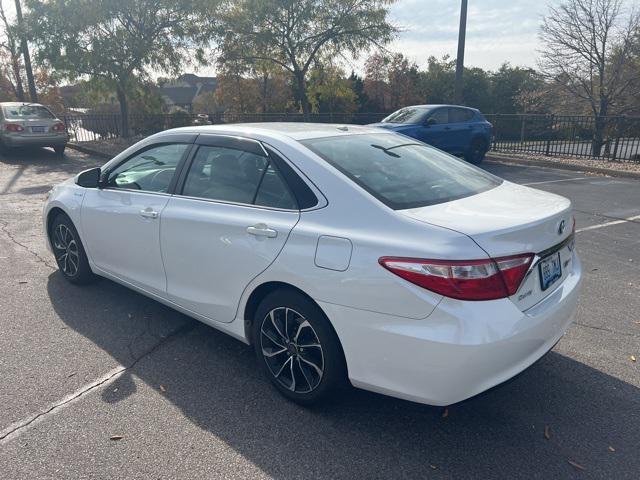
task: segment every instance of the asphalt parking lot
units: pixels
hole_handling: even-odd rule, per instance
[[[0,158],[0,477],[9,479],[64,478],[251,478],[382,478],[589,478],[638,479],[640,467],[640,181],[555,170],[486,163],[487,169],[509,180],[567,196],[575,203],[577,224],[577,247],[584,265],[585,281],[576,322],[550,354],[512,381],[445,410],[353,390],[331,404],[308,410],[284,401],[259,375],[250,347],[105,279],[85,288],[64,282],[44,244],[39,215],[47,191],[56,183],[103,161],[70,150],[62,160],[47,150],[36,150]]]

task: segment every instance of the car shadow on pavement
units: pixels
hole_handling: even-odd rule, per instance
[[[102,165],[107,161],[103,159],[98,159],[82,153],[73,151],[73,152],[68,151],[62,156],[55,153],[52,149],[46,148],[22,148],[20,149],[13,149],[6,153],[0,153],[0,163],[25,168],[35,169],[35,173],[41,174],[52,172],[59,172],[74,175],[82,170]]]
[[[48,294],[55,310],[63,322],[131,369],[100,391],[106,408],[136,394],[135,380],[142,380],[175,405],[190,422],[221,440],[268,475],[279,478],[423,478],[427,476],[457,478],[636,478],[640,468],[639,441],[640,389],[586,365],[554,352],[508,383],[444,410],[352,389],[329,404],[314,408],[302,408],[283,399],[262,377],[256,366],[252,349],[226,335],[105,279],[85,288],[70,285],[56,272],[48,277]]]

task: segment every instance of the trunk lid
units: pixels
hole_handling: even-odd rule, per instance
[[[572,236],[573,218],[570,200],[560,196],[505,181],[500,186],[480,194],[441,204],[398,211],[402,214],[419,221],[451,229],[469,236],[493,258],[526,253],[536,253],[534,262],[518,291],[510,298],[524,311],[554,291],[572,272],[573,247]],[[543,289],[540,262],[552,257],[558,261],[561,270],[559,278]],[[550,266],[548,261],[543,268]]]

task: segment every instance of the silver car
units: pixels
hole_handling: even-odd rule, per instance
[[[68,136],[65,124],[45,106],[35,103],[11,102],[1,102],[0,107],[0,150],[16,147],[53,147],[56,153],[63,154],[68,140]]]

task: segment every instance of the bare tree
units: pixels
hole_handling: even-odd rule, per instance
[[[15,30],[8,19],[4,9],[3,1],[0,0],[0,20],[4,29],[4,38],[0,39],[0,48],[6,51],[11,66],[11,70],[13,78],[12,85],[16,97],[18,101],[25,102],[25,97],[21,74],[20,53],[18,46],[18,42]]]
[[[546,78],[560,86],[577,99],[587,102],[595,120],[595,124],[592,147],[594,156],[599,156],[602,148],[606,122],[606,118],[624,97],[625,93],[638,78],[624,75],[625,67],[632,54],[633,37],[640,24],[640,18],[636,12],[626,13],[623,9],[622,0],[565,0],[559,7],[551,7],[542,24],[540,36],[544,48],[541,52],[540,67]]]

